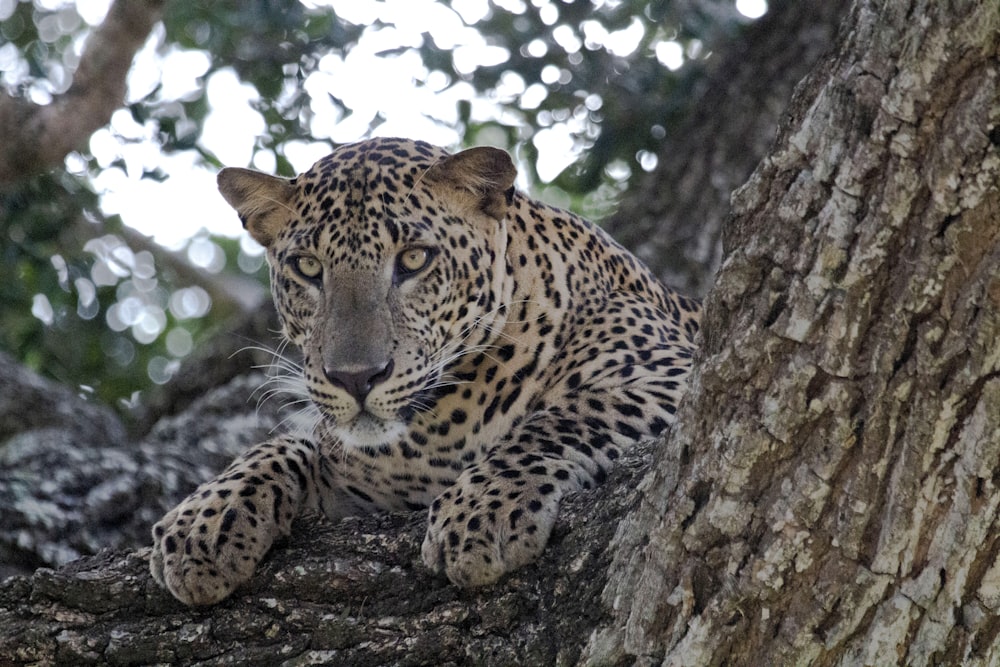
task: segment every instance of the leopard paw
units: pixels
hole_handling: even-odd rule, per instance
[[[267,498],[247,496],[245,486],[242,492],[226,487],[219,488],[210,482],[199,489],[161,519],[152,529],[154,543],[150,563],[151,574],[158,583],[187,605],[208,605],[221,601],[236,588],[250,579],[256,567],[277,537],[285,531],[279,528],[270,513],[258,510],[271,505]],[[267,496],[270,491],[258,488],[256,495]]]
[[[557,486],[547,483],[533,484],[520,477],[489,478],[476,466],[463,472],[456,484],[438,497],[431,506],[427,530],[422,547],[422,560],[432,570],[446,575],[452,583],[462,587],[477,587],[493,583],[505,574],[536,559],[544,549],[557,516],[561,494]]]

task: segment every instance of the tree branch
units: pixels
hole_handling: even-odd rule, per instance
[[[126,88],[126,79],[135,54],[145,41],[155,23],[160,20],[165,0],[115,0],[104,21],[88,39],[70,88],[47,105],[36,105],[25,99],[0,93],[0,136],[5,137],[5,144],[0,150],[0,184],[14,182],[58,165],[68,153],[83,146],[93,132],[107,123],[114,111],[122,106]]]
[[[566,499],[549,547],[541,560],[482,590],[464,591],[433,575],[420,563],[420,546],[426,521],[425,512],[352,518],[333,524],[319,520],[302,520],[287,544],[275,549],[248,585],[226,601],[208,609],[188,609],[155,585],[148,572],[148,548],[137,552],[105,552],[55,571],[42,568],[30,577],[15,577],[0,585],[0,664],[249,664],[441,665],[448,664],[528,665],[575,664],[590,632],[607,614],[596,602],[605,581],[610,554],[604,549],[616,525],[633,501],[635,482],[649,464],[650,446],[630,451],[601,488]]]

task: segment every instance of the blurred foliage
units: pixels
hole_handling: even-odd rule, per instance
[[[505,78],[520,79],[515,86],[526,91],[501,100],[525,126],[538,130],[560,123],[570,124],[578,141],[579,161],[560,175],[555,183],[570,194],[590,193],[608,179],[607,167],[617,162],[626,175],[653,157],[667,127],[685,113],[691,89],[702,75],[701,61],[707,54],[707,44],[726,36],[743,23],[731,2],[677,2],[654,0],[592,3],[572,0],[523,4],[521,13],[494,11],[476,27],[491,44],[502,46],[510,55],[504,63],[476,70],[470,77],[478,91],[500,91]],[[673,72],[656,58],[657,45],[673,41],[688,57],[688,66]],[[636,46],[624,54],[606,46],[609,33],[629,33]],[[525,103],[530,90],[545,96],[540,101]]]
[[[491,51],[492,61],[469,64],[441,33],[425,32],[414,42],[380,50],[375,56],[391,62],[417,53],[422,66],[412,82],[438,96],[456,91],[455,136],[467,144],[500,143],[518,154],[533,186],[543,197],[590,214],[610,208],[637,170],[654,168],[656,150],[668,127],[687,112],[686,102],[703,73],[702,62],[745,22],[730,0],[443,0]],[[213,284],[222,274],[203,274],[201,287],[171,269],[161,250],[137,245],[117,217],[102,214],[92,180],[106,169],[135,170],[120,157],[111,161],[83,153],[69,156],[66,169],[32,179],[0,194],[0,346],[35,368],[119,407],[125,414],[151,380],[165,383],[181,358],[236,307],[209,309],[209,293],[222,294]],[[343,61],[366,40],[383,38],[404,21],[378,9],[369,20],[353,24],[337,14],[354,0],[326,3],[254,0],[168,1],[162,28],[153,38],[158,53],[201,53],[205,64],[192,89],[170,97],[159,83],[132,99],[126,110],[149,137],[141,139],[110,130],[122,146],[152,137],[162,154],[196,151],[201,162],[218,168],[220,162],[202,142],[202,132],[211,107],[206,85],[214,73],[229,69],[257,92],[253,104],[265,127],[254,142],[255,164],[272,165],[277,174],[294,175],[286,150],[294,143],[332,136],[317,120],[320,107],[332,107],[340,119],[357,112],[329,90],[317,94],[307,83],[331,56]],[[90,27],[76,3],[53,0],[0,0],[0,83],[10,93],[44,103],[67,89]],[[190,243],[186,254],[218,255],[198,262],[229,274],[249,273],[263,281],[260,257],[239,241],[202,237]],[[556,129],[571,138],[576,161],[548,184],[534,170],[543,132]],[[687,61],[676,72],[657,57],[667,43]],[[159,167],[142,166],[142,178],[161,180],[168,176]],[[374,132],[386,118],[377,112],[363,122]],[[493,105],[487,113],[475,110],[482,99]]]
[[[172,271],[170,266],[158,266],[151,250],[132,250],[122,238],[129,235],[116,217],[105,219],[98,212],[96,195],[63,173],[32,178],[16,190],[0,193],[0,283],[3,287],[0,300],[0,347],[30,366],[128,413],[150,381],[165,383],[185,355],[215,325],[208,315],[213,301],[206,290]],[[226,255],[231,266],[240,265],[238,240],[201,238],[200,243],[210,245]],[[241,262],[263,281],[259,258]]]

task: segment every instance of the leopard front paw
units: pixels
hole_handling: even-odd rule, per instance
[[[246,497],[227,489],[213,489],[210,482],[199,489],[161,519],[153,528],[153,548],[150,563],[151,573],[155,580],[183,603],[193,606],[214,604],[225,598],[236,588],[250,579],[256,567],[281,531],[266,513],[258,511],[259,500]]]
[[[536,559],[544,549],[556,519],[561,493],[550,483],[531,488],[509,484],[509,478],[488,480],[475,470],[467,470],[453,487],[441,494],[432,504],[426,534],[422,546],[422,561],[433,571],[445,574],[452,583],[462,587],[477,587],[494,583],[503,575]]]

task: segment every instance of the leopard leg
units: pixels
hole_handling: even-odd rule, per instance
[[[535,414],[518,427],[514,435],[482,461],[464,470],[454,484],[432,502],[421,558],[433,570],[445,574],[455,584],[466,587],[490,584],[503,575],[536,559],[544,550],[556,520],[561,500],[566,494],[593,487],[604,480],[608,470],[623,448],[654,435],[650,430],[638,431],[639,422],[653,421],[665,427],[672,415],[662,410],[653,410],[628,420],[630,424],[618,424],[628,435],[612,430],[605,421],[597,418],[575,419],[553,409]]]
[[[238,458],[218,477],[200,486],[152,528],[153,548],[150,567],[154,579],[187,605],[208,605],[224,599],[238,586],[249,579],[257,565],[278,537],[289,534],[293,520],[307,504],[315,504],[317,447],[307,440],[283,436],[256,446]]]
[[[479,462],[463,471],[455,484],[436,498],[431,507],[421,556],[426,565],[463,587],[490,584],[504,574],[533,560],[544,550],[556,519],[561,499],[567,494],[599,484],[623,449],[658,436],[673,422],[677,404],[683,394],[691,361],[692,342],[680,336],[664,315],[644,304],[637,295],[624,293],[608,300],[596,313],[592,326],[581,326],[581,335],[568,342],[563,354],[550,366],[558,381],[539,401],[539,406]]]

